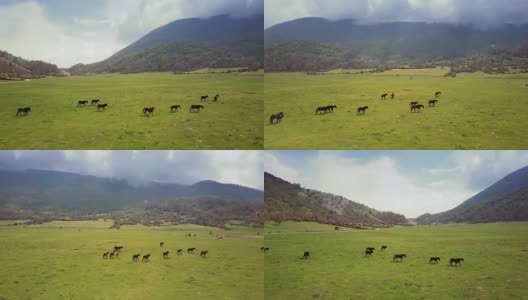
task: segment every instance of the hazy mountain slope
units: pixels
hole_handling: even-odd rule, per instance
[[[17,57],[7,52],[0,50],[0,79],[13,78],[36,78],[44,76],[54,76],[61,75],[61,72],[56,65],[51,64],[40,61],[32,61]]]
[[[265,173],[265,216],[267,220],[280,221],[290,220],[299,221],[313,221],[323,223],[355,227],[372,226],[377,227],[394,225],[407,223],[405,216],[389,212],[383,212],[372,209],[364,205],[354,202],[343,197],[304,188],[297,184],[293,184],[283,180],[268,173]]]
[[[525,167],[508,175],[488,188],[467,200],[458,206],[448,211],[436,214],[426,214],[419,217],[416,220],[418,224],[447,223],[450,222],[467,222],[474,223],[508,221],[528,221],[528,167]]]
[[[233,18],[224,15],[201,20],[196,18],[179,20],[156,29],[104,61],[88,65],[76,65],[69,69],[69,73],[76,74],[113,72],[129,73],[167,71],[186,71],[204,68],[215,68],[246,67],[252,69],[262,68],[263,62],[263,15],[258,15],[242,18]]]

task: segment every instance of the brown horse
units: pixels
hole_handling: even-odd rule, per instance
[[[99,104],[97,105],[97,109],[98,111],[105,110],[107,108],[108,104]]]
[[[168,258],[169,252],[170,251],[167,251],[163,252],[163,258],[166,258],[164,259]]]
[[[177,251],[177,255],[181,255],[182,253],[182,249],[178,249]]]
[[[315,112],[316,116],[317,114],[321,114],[325,113],[325,115],[328,111],[328,107],[324,106],[326,107],[318,107]]]
[[[369,109],[369,107],[367,106],[363,106],[365,107],[360,107],[357,109],[357,113],[359,114],[361,114],[359,113],[364,114],[367,109]]]
[[[148,255],[143,255],[142,260],[142,262],[148,262],[149,260],[150,254],[146,254]]]
[[[200,112],[203,108],[204,110],[204,106],[200,105],[191,105],[190,110],[190,112]]]
[[[132,261],[137,262],[139,260],[140,254],[137,254],[133,255]]]
[[[209,250],[205,250],[200,252],[200,257],[205,258],[207,257],[208,251]]]
[[[143,110],[143,114],[147,116],[153,115],[155,108],[156,107],[145,107]]]
[[[383,250],[387,249],[387,246],[383,245],[382,247],[381,245],[381,250]]]
[[[406,258],[406,254],[394,254],[393,259],[393,261],[397,261],[399,258],[401,263],[402,260],[403,262],[403,258]]]
[[[30,111],[31,113],[31,109],[30,107],[26,107],[24,108],[18,108],[16,115],[17,116],[21,115],[25,115],[27,116]]]
[[[218,102],[220,95],[217,94],[214,98],[213,102]]]
[[[88,100],[79,100],[77,106],[79,107],[84,106],[84,107],[88,104]]]
[[[384,100],[385,100],[388,95],[388,93],[385,93],[381,95],[381,99]]]
[[[374,251],[369,249],[368,248],[365,252],[365,256],[371,256],[372,255]]]
[[[274,124],[274,121],[276,121],[276,123],[280,123],[282,120],[284,116],[284,113],[283,112],[279,112],[281,113],[273,114],[271,115],[270,120],[270,124]]]
[[[172,105],[170,109],[170,112],[176,112],[182,107],[179,105]]]
[[[435,95],[435,97],[439,97],[441,94],[441,92],[436,92]]]
[[[434,107],[438,101],[439,100],[434,99],[433,100],[429,100],[428,103],[429,106],[433,106]]]
[[[421,112],[421,111],[424,107],[424,105],[418,104],[417,105],[413,105],[411,108],[411,112]]]
[[[305,259],[311,258],[310,257],[310,252],[309,251],[305,251],[303,257]]]
[[[197,249],[195,248],[188,248],[187,250],[188,254],[195,253],[193,252]]]
[[[201,96],[201,102],[203,102],[207,101],[208,97],[208,95],[204,95],[206,96]]]
[[[327,111],[333,112],[335,108],[336,110],[337,108],[337,106],[335,105],[329,105],[325,108],[327,108]]]
[[[116,246],[118,245],[114,246],[114,252],[118,252],[122,250],[123,248],[123,246]]]
[[[462,258],[451,258],[449,262],[450,265],[452,265],[452,263],[455,263],[455,267],[458,263],[458,265],[461,265],[461,262],[464,262],[464,259]]]
[[[104,254],[103,252],[103,259],[107,259],[109,254],[109,252],[105,252]]]
[[[430,257],[429,264],[435,264],[439,262],[440,261],[440,257]]]
[[[92,99],[91,104],[92,105],[99,104],[100,100],[98,99]]]

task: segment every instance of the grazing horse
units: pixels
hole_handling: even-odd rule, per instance
[[[436,92],[435,95],[435,97],[439,97],[441,94],[441,92]]]
[[[137,254],[133,255],[132,261],[138,262],[140,255],[141,254]]]
[[[156,107],[149,107],[151,108],[145,107],[143,110],[143,114],[147,116],[153,115],[155,108]]]
[[[406,254],[394,254],[393,259],[393,261],[397,261],[397,259],[400,259],[400,262],[403,261],[403,258],[406,258]]]
[[[177,251],[177,255],[181,255],[182,253],[182,249],[178,249]]]
[[[207,254],[208,254],[208,250],[204,250],[206,251],[201,251],[200,253],[200,257],[205,258],[206,258]]]
[[[369,109],[369,107],[367,106],[363,106],[365,107],[359,107],[357,110],[358,115],[359,113],[364,114],[367,109]]]
[[[414,102],[410,102],[410,105],[411,107],[415,105],[418,105],[420,103],[417,101],[412,101]]]
[[[374,251],[369,249],[368,249],[366,250],[365,251],[365,256],[371,256],[372,255]]]
[[[220,96],[220,95],[217,94],[214,98],[213,102],[218,102],[218,100]]]
[[[263,250],[264,253],[268,253],[268,252],[270,248],[269,247],[265,247]]]
[[[391,93],[391,99],[394,99],[395,98],[395,94],[393,93]]]
[[[160,242],[159,246],[160,244],[160,247],[164,247],[164,242]]]
[[[429,100],[428,103],[429,106],[433,106],[434,107],[438,101],[439,100],[434,99],[433,100]]]
[[[107,108],[108,104],[98,104],[97,106],[97,110],[99,111],[101,110],[105,110]]]
[[[388,95],[388,93],[385,93],[381,95],[381,99],[384,100],[385,100]]]
[[[318,107],[315,112],[316,116],[318,114],[322,114],[323,112],[326,113],[328,112],[328,107]]]
[[[276,123],[280,123],[282,120],[284,116],[284,113],[283,112],[279,112],[281,113],[273,114],[271,115],[270,120],[270,124],[274,124],[274,122],[276,119]]]
[[[103,252],[103,259],[107,259],[109,254],[109,252],[105,252],[104,254]]]
[[[430,257],[429,264],[435,264],[439,262],[440,261],[440,257]]]
[[[169,252],[170,251],[167,251],[163,252],[163,258],[168,258]]]
[[[182,107],[179,105],[172,105],[170,109],[170,112],[176,112]]]
[[[424,107],[424,105],[418,104],[417,105],[413,105],[411,108],[411,112],[418,112],[416,111],[420,112]]]
[[[21,115],[28,115],[29,112],[31,112],[31,108],[29,107],[25,107],[27,108],[18,108],[16,115],[18,116]]]
[[[204,106],[200,105],[191,105],[190,110],[190,112],[200,112],[203,108],[204,110]]]
[[[207,101],[208,97],[208,95],[204,96],[201,96],[201,102],[203,102]]]
[[[88,100],[79,100],[77,105],[78,107],[85,106],[88,104]]]
[[[381,250],[383,250],[387,249],[387,246],[383,245],[382,247],[381,245]]]
[[[117,252],[122,250],[123,248],[123,246],[116,246],[118,245],[114,246],[114,252]]]
[[[464,262],[464,259],[462,258],[451,258],[449,262],[450,265],[452,265],[452,263],[455,263],[455,267],[458,263],[458,265],[461,265],[461,262]]]
[[[194,252],[196,248],[188,248],[187,250],[188,254],[194,253]]]
[[[149,260],[150,254],[146,254],[148,255],[143,255],[142,260],[142,262],[148,262]]]
[[[310,252],[309,251],[305,251],[303,257],[305,259],[311,258],[310,257]]]
[[[98,99],[92,99],[91,104],[92,105],[99,104],[100,100]]]

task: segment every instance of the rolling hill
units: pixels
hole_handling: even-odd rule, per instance
[[[438,65],[465,64],[466,62],[460,59],[483,55],[489,55],[500,58],[505,54],[506,58],[516,57],[528,58],[526,47],[528,40],[528,25],[507,25],[496,29],[483,30],[467,25],[439,24],[405,22],[368,25],[359,25],[353,20],[344,20],[332,21],[321,18],[301,18],[273,26],[265,30],[265,61],[266,71],[321,71],[340,68],[361,68],[422,67],[429,67]],[[514,66],[528,69],[528,60],[515,61]],[[522,49],[520,56],[515,55]],[[505,64],[510,60],[504,59]]]
[[[343,197],[331,194],[303,188],[299,185],[288,182],[269,173],[265,173],[265,219],[280,222],[289,220],[294,221],[310,221],[341,226],[361,228],[368,227],[382,227],[396,225],[403,225],[407,224],[406,218],[402,215],[390,212],[382,212],[352,201]]]
[[[87,65],[79,64],[72,67],[67,71],[74,75],[93,73],[131,73],[169,71],[182,72],[206,68],[228,68],[241,67],[251,69],[258,69],[263,67],[263,15],[240,18],[232,18],[226,15],[222,15],[206,19],[195,18],[178,20],[156,29],[104,61]]]
[[[154,182],[136,186],[130,184],[124,180],[105,178],[62,172],[36,170],[14,171],[0,170],[0,219],[29,219],[36,220],[73,218],[78,219],[92,218],[103,215],[116,220],[122,224],[144,223],[150,225],[165,221],[176,223],[187,222],[212,225],[221,227],[227,220],[240,220],[250,224],[258,224],[263,207],[263,192],[246,187],[230,184],[224,184],[212,181],[203,181],[190,185]]]
[[[479,223],[510,221],[528,221],[528,166],[527,166],[508,175],[486,189],[467,200],[458,206],[448,211],[436,214],[424,214],[416,219],[417,224],[431,224],[456,222]]]
[[[17,79],[15,78],[26,79],[38,78],[46,76],[58,76],[63,74],[56,65],[51,64],[41,61],[32,61],[17,57],[7,52],[0,50],[0,80]]]

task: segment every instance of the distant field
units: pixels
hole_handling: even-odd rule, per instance
[[[348,229],[335,231],[332,226],[310,223],[297,223],[287,222],[279,225],[267,223],[265,245],[271,249],[265,258],[265,299],[528,299],[527,277],[524,266],[528,265],[528,223],[508,223],[403,227],[374,230],[358,230]],[[462,266],[450,267],[448,263],[451,257],[463,257],[465,261]],[[391,262],[394,253],[404,253],[408,256],[402,262]],[[369,258],[364,257],[365,247],[376,247],[375,253]],[[439,256],[442,260],[437,264],[428,264],[430,256]],[[302,259],[303,251],[310,251],[312,257],[307,260]],[[380,245],[388,245],[388,250],[379,250]]]
[[[463,73],[454,78],[442,76],[449,70],[435,69],[421,69],[393,70],[381,73],[367,74],[339,74],[343,69],[331,75],[307,75],[303,73],[265,73],[265,149],[467,149],[526,149],[528,145],[528,102],[526,102],[528,74],[489,75],[481,73]],[[337,111],[324,115],[315,115],[315,108],[327,105],[337,105]],[[269,125],[269,115],[283,111],[285,116],[281,124]],[[422,113],[411,113],[409,107],[410,101],[418,101],[426,106]],[[435,91],[442,91],[437,108],[427,108],[427,100],[434,98]],[[397,99],[381,101],[380,94],[394,92]],[[356,109],[361,106],[370,106],[365,115],[357,115]]]
[[[239,227],[231,231],[223,231],[217,228],[191,225],[150,227],[140,225],[122,226],[120,230],[108,229],[110,222],[55,222],[26,227],[0,225],[0,254],[0,299],[263,299],[263,255],[259,249],[264,243],[263,238],[257,235],[259,229]],[[102,259],[102,253],[111,250],[116,243],[125,247],[118,259]],[[152,254],[150,263],[132,262],[130,257],[135,253]],[[205,259],[200,258],[199,250],[209,250],[209,256]],[[187,254],[185,250],[190,247],[196,247],[198,251],[194,254]],[[170,251],[170,259],[163,259],[161,253],[166,250]],[[175,255],[178,248],[184,248],[184,255]],[[217,234],[227,235],[224,239],[214,239]],[[185,233],[197,234],[196,237],[186,238]],[[164,249],[158,246],[162,240],[165,244]]]
[[[79,76],[66,78],[52,78],[30,81],[0,82],[0,123],[3,133],[0,139],[0,148],[7,149],[183,149],[263,149],[263,132],[261,120],[263,107],[262,72],[215,74],[206,73],[182,75],[167,73],[155,73],[124,75]],[[100,99],[102,103],[109,103],[109,108],[104,112],[97,112],[96,107],[77,108],[77,101],[81,99]],[[30,106],[32,110],[28,117],[15,117],[16,108]],[[188,113],[191,104],[204,104],[205,108],[201,113]],[[154,116],[149,118],[142,115],[143,107],[155,107]],[[182,108],[178,113],[169,113],[170,106],[180,104]],[[213,103],[211,97],[220,93],[219,103]],[[209,95],[209,100],[205,103],[200,102],[201,95]]]

